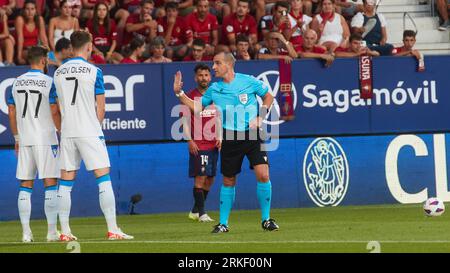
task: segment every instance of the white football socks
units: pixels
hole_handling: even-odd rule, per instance
[[[23,230],[23,233],[29,234],[33,233],[31,231],[30,225],[31,207],[31,191],[33,190],[26,188],[21,188],[19,192],[18,199],[18,205],[19,215]]]
[[[69,219],[71,207],[71,193],[73,182],[74,181],[65,181],[61,180],[60,183],[58,192],[57,196],[58,202],[58,210],[59,218],[61,226],[61,230],[62,234],[66,234],[67,235],[71,234],[71,230],[69,224]]]
[[[116,219],[116,215],[115,198],[112,186],[110,179],[108,180],[104,179],[99,184],[99,179],[106,177],[104,176],[97,179],[99,190],[99,198],[100,206],[105,218],[107,223],[108,231],[113,232],[117,232],[118,230]],[[108,176],[109,179],[109,175]]]
[[[51,234],[56,234],[57,232],[57,218],[58,212],[57,187],[55,186],[50,186],[52,187],[47,187],[45,190],[45,196],[44,209],[47,220],[48,226],[48,233]]]

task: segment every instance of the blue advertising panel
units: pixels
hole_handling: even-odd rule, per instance
[[[162,114],[163,105],[162,80],[162,68],[160,65],[148,64],[139,64],[131,66],[113,65],[102,66],[106,92],[106,114],[103,123],[103,128],[107,141],[137,141],[160,140],[164,138],[163,130],[164,118]]]
[[[421,203],[430,197],[436,196],[445,201],[450,201],[450,195],[448,179],[448,162],[450,162],[450,150],[445,147],[450,140],[450,134],[403,135],[303,138],[293,138],[281,139],[277,149],[268,153],[270,164],[270,176],[273,190],[272,207],[277,208],[408,203]],[[141,194],[142,200],[136,207],[136,212],[143,213],[178,212],[186,212],[191,208],[193,200],[192,193],[193,180],[188,177],[188,151],[186,143],[160,143],[156,144],[122,145],[110,145],[108,149],[111,161],[111,176],[116,198],[118,213],[125,214],[129,212],[131,195]],[[0,167],[0,220],[17,219],[17,197],[19,184],[15,179],[16,158],[13,149],[2,149],[0,153],[2,160]],[[102,215],[98,203],[98,189],[92,172],[86,172],[83,166],[77,176],[72,193],[72,216]],[[248,161],[244,160],[238,179],[234,209],[259,209],[256,194],[256,180],[253,172],[249,167]],[[43,218],[44,189],[42,183],[37,182],[33,194],[32,218]],[[219,210],[219,194],[222,176],[218,174],[206,202],[207,210]]]
[[[358,134],[394,134],[403,132],[448,132],[450,125],[444,117],[450,116],[450,79],[447,74],[450,69],[450,56],[425,56],[426,72],[416,72],[416,60],[411,57],[385,57],[373,58],[374,97],[370,100],[359,99],[358,62],[356,58],[336,60],[331,67],[325,68],[322,62],[317,60],[297,60],[292,63],[292,72],[295,113],[295,120],[289,122],[277,121],[275,113],[279,111],[276,101],[272,109],[271,116],[267,124],[278,127],[281,136],[353,135]],[[173,75],[180,70],[183,74],[184,90],[187,91],[195,87],[194,72],[195,63],[185,63],[122,65],[112,65],[102,66],[105,77],[107,111],[103,127],[108,141],[130,142],[139,141],[173,140],[172,127],[178,128],[178,109],[173,108],[180,103],[173,93]],[[236,71],[253,75],[264,82],[276,98],[278,94],[279,82],[278,61],[249,61],[236,63]],[[26,71],[26,68],[3,68],[0,74],[0,145],[12,144],[12,138],[7,125],[8,124],[6,99],[15,77]]]

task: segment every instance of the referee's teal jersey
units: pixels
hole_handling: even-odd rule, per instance
[[[222,80],[214,83],[210,86],[202,97],[202,105],[205,107],[213,103],[221,113],[223,126],[224,129],[238,131],[245,131],[249,130],[249,122],[258,116],[258,104],[256,96],[264,97],[268,91],[268,87],[263,85],[262,81],[257,80],[254,76],[238,73],[236,73],[233,82],[227,83]]]

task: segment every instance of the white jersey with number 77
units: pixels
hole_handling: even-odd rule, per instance
[[[96,95],[100,95],[105,93],[102,70],[101,69],[89,63],[84,59],[80,57],[76,57],[65,61],[54,73],[54,83],[60,107],[62,119],[61,130],[61,138],[104,136],[97,116],[96,111]]]
[[[49,104],[56,103],[55,98],[51,96],[52,78],[44,74],[39,70],[31,69],[26,73],[18,77],[13,84],[11,95],[8,99],[8,104],[15,105],[16,111],[16,117],[18,132],[20,139],[20,146],[58,145],[58,141],[56,135],[56,130],[52,118]]]

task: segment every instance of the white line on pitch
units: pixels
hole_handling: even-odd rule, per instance
[[[86,239],[88,240],[77,241],[81,244],[151,244],[343,244],[347,243],[354,244],[364,244],[369,242],[372,240],[351,240],[347,241],[343,240],[324,240],[312,241],[314,240],[304,241],[300,240],[296,241],[175,241],[153,240],[120,240],[112,241],[91,239],[93,240]],[[421,241],[391,241],[388,240],[384,241],[376,241],[380,243],[395,244],[425,244],[429,243],[434,244],[450,244],[449,240]],[[24,245],[47,244],[62,244],[66,242],[35,242],[26,244],[21,242],[0,242],[0,246],[3,245]]]

